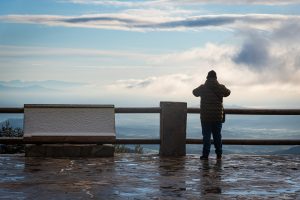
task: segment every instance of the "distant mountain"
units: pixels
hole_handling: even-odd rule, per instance
[[[1,84],[0,85],[0,92],[18,92],[22,93],[23,92],[56,92],[60,90],[48,88],[41,86],[37,85],[21,86],[9,86]]]
[[[236,109],[247,109],[247,107],[236,105],[230,105],[225,103],[224,106],[225,108]]]
[[[0,92],[10,92],[27,93],[31,93],[52,92],[59,92],[65,89],[80,87],[80,86],[85,85],[85,83],[73,82],[69,82],[53,80],[37,81],[29,81],[14,80],[10,81],[0,81]]]
[[[25,81],[17,80],[14,80],[10,81],[0,81],[0,85],[12,87],[29,87],[36,86],[43,87],[51,89],[60,89],[67,88],[78,87],[84,85],[85,85],[85,83],[75,82],[70,82],[54,80],[36,81]]]
[[[286,150],[278,151],[273,152],[273,154],[295,154],[299,155],[300,153],[300,146],[294,146],[296,147],[291,147],[291,148]]]
[[[8,119],[4,121],[0,122],[0,128],[3,128],[1,127],[6,125],[5,124],[8,120],[9,122],[11,127],[14,128],[19,128],[23,129],[23,118],[12,118]]]

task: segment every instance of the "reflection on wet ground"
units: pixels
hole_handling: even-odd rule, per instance
[[[155,155],[116,154],[114,158],[80,158],[76,159],[70,158],[60,159],[44,158],[26,158],[21,155],[0,155],[0,199],[47,199],[154,199],[300,199],[300,155],[286,156],[258,156],[226,155],[222,161],[216,161],[213,157],[208,161],[200,161],[198,155],[190,155],[179,158],[161,158]]]

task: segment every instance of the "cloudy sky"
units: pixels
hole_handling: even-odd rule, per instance
[[[0,105],[5,106],[23,105],[25,103],[103,103],[119,106],[158,106],[160,101],[187,101],[189,106],[199,106],[199,99],[193,97],[191,91],[205,81],[207,72],[213,68],[217,73],[219,81],[231,89],[232,95],[225,100],[226,107],[234,106],[280,108],[300,108],[300,0],[188,0],[184,1],[170,0],[130,1],[92,0],[1,0],[0,8]]]

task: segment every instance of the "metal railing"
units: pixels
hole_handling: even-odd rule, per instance
[[[300,115],[300,109],[225,109],[225,114],[240,115]],[[287,140],[285,139],[268,140],[262,139],[223,139],[223,144],[230,145],[300,145],[300,139]],[[120,114],[130,114],[141,113],[146,114],[151,113],[155,113],[159,114],[161,111],[161,107],[120,107],[115,109],[115,113]],[[160,144],[160,139],[154,139],[132,138],[127,139],[123,138],[117,138],[114,144]],[[0,144],[22,144],[26,143],[22,137],[0,137]],[[5,114],[13,113],[18,114],[24,113],[24,108],[0,108],[0,113],[7,113]],[[186,144],[201,144],[203,143],[202,139],[186,138]],[[187,114],[200,114],[200,108],[187,108]],[[41,142],[34,142],[35,144],[39,144]]]
[[[300,109],[225,109],[225,113],[227,114],[246,115],[300,115]],[[123,113],[127,114],[142,113],[148,114],[146,113],[160,113],[162,108],[158,107],[118,107],[120,108],[115,108],[115,113]],[[24,113],[24,108],[2,108],[4,107],[0,108],[0,113],[13,113],[17,114],[18,113]],[[187,108],[187,113],[192,114],[200,114],[200,108]]]

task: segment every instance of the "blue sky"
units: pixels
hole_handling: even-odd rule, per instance
[[[219,81],[232,90],[232,94],[224,103],[229,106],[235,105],[253,107],[300,108],[300,102],[300,47],[297,45],[300,41],[299,33],[300,29],[300,1],[294,0],[281,1],[277,0],[230,0],[226,1],[216,0],[191,0],[183,1],[155,0],[151,1],[67,0],[2,0],[0,4],[0,105],[5,106],[23,105],[25,103],[112,103],[118,106],[157,106],[160,101],[185,101],[190,106],[197,106],[200,100],[192,96],[191,91],[205,81],[206,73],[212,69],[217,71]]]

